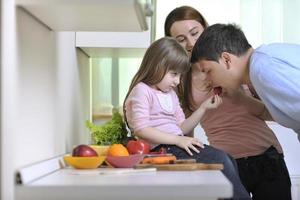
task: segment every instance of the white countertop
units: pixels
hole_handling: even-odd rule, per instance
[[[232,185],[224,176],[220,171],[213,170],[187,171],[159,171],[141,172],[124,169],[107,169],[85,170],[76,170],[69,168],[65,168],[23,185],[17,185],[16,192],[16,200],[101,200],[99,199],[108,200],[164,200],[168,199],[177,200],[198,200],[202,199],[209,200],[220,198],[227,198],[232,196]]]

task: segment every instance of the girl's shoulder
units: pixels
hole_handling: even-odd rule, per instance
[[[143,82],[139,82],[134,88],[143,89],[150,89],[150,86],[149,86]]]
[[[136,92],[140,92],[149,93],[151,91],[151,87],[146,84],[142,82],[140,82],[131,90],[135,93]]]
[[[138,97],[145,96],[150,96],[154,95],[152,94],[153,92],[151,87],[146,84],[142,82],[138,83],[132,90],[130,96],[140,96]]]

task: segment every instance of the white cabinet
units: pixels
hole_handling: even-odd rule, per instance
[[[110,48],[147,48],[150,43],[151,37],[150,29],[146,31],[140,32],[76,32],[76,46],[79,47],[89,47]]]
[[[18,6],[22,7],[25,10],[47,26],[52,30],[57,31],[143,31],[148,29],[145,16],[152,14],[150,1],[144,0],[16,0]]]
[[[97,58],[98,57],[106,57],[104,56],[110,57],[114,56],[115,57],[126,56],[133,57],[139,57],[143,56],[145,49],[149,47],[151,43],[151,27],[147,31],[137,32],[76,32],[76,47],[80,47],[85,53],[91,57]]]
[[[150,45],[151,39],[151,16],[153,12],[152,0],[16,0],[18,5],[28,13],[43,24],[47,26],[50,30],[59,31],[72,31],[76,32],[76,47],[80,47],[89,57],[98,57],[99,55],[103,55],[103,49],[99,48],[105,48],[105,53],[112,52],[106,48],[120,48],[127,49],[129,48],[144,49]]]

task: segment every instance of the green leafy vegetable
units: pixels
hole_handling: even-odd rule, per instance
[[[91,122],[91,121],[87,120],[86,123],[87,128],[91,131],[91,133],[92,139],[94,144],[101,145],[105,145],[118,143],[122,143],[126,140],[127,136],[127,133],[125,124],[122,117],[118,111],[114,110],[113,112],[112,119],[104,124],[102,125],[96,125]]]

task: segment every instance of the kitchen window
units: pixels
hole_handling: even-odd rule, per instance
[[[112,108],[118,108],[122,113],[123,102],[127,93],[130,84],[133,77],[137,71],[141,63],[143,54],[145,50],[140,50],[138,54],[133,54],[133,56],[127,56],[121,57],[114,56],[101,58],[92,58],[91,66],[92,72],[92,103],[93,117],[94,121],[101,120],[105,120],[109,119],[112,113]]]

